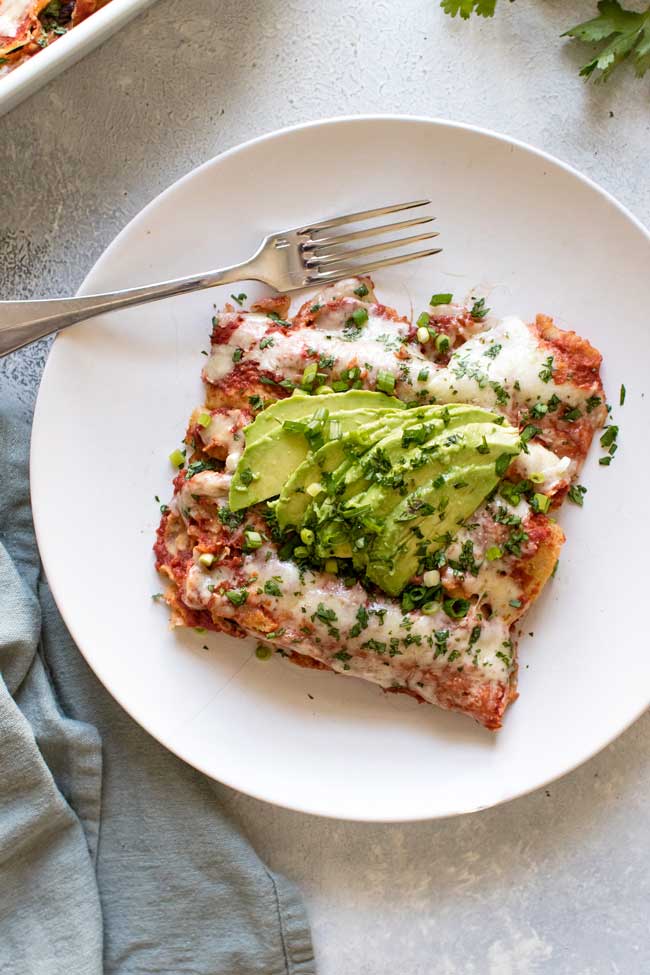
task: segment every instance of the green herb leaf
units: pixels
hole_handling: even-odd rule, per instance
[[[601,0],[598,4],[599,15],[568,30],[563,35],[588,43],[606,42],[599,52],[581,68],[580,76],[591,77],[595,72],[599,72],[602,79],[606,80],[617,67],[631,55],[637,77],[643,76],[650,67],[650,8],[643,13],[630,11],[623,9],[617,0]]]
[[[578,506],[582,507],[584,502],[584,496],[587,492],[587,488],[579,484],[574,484],[569,490],[567,496],[570,501]]]
[[[479,321],[485,318],[489,312],[490,308],[485,307],[485,298],[474,300],[474,303],[470,312],[472,318]]]
[[[444,11],[453,17],[457,15],[464,19],[468,19],[472,13],[485,17],[490,17],[494,16],[497,0],[442,0],[441,6]]]

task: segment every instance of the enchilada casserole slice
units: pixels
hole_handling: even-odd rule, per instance
[[[491,319],[481,300],[456,306],[451,295],[434,295],[428,309],[414,323],[378,301],[369,277],[342,281],[308,300],[292,318],[288,296],[264,299],[249,309],[228,304],[214,319],[210,351],[203,370],[205,402],[192,413],[183,449],[172,456],[178,467],[172,501],[164,506],[155,548],[157,567],[169,583],[165,596],[174,624],[254,637],[277,648],[297,663],[368,680],[387,690],[469,715],[489,729],[499,728],[507,705],[516,697],[517,625],[553,573],[564,537],[553,516],[574,483],[595,433],[607,419],[598,352],[574,332],[563,331],[542,314],[531,324],[514,317]]]

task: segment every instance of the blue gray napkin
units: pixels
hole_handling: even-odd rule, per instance
[[[238,828],[219,807],[219,787],[166,751],[136,725],[107,693],[84,662],[60,618],[41,570],[34,538],[28,492],[29,417],[0,393],[0,973],[11,975],[73,975],[183,973],[213,975],[310,975],[315,971],[309,929],[299,894],[291,884],[265,867]]]

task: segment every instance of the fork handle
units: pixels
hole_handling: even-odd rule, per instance
[[[250,261],[203,274],[110,293],[59,299],[0,301],[0,357],[5,355],[32,342],[69,326],[104,313],[242,280],[264,280],[256,271],[254,263]]]

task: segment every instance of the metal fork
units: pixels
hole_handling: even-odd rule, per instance
[[[0,357],[43,337],[99,314],[216,286],[247,280],[260,281],[283,293],[327,283],[440,253],[440,248],[431,248],[370,260],[371,255],[434,238],[439,234],[432,232],[396,238],[356,247],[346,245],[372,237],[390,234],[428,223],[435,218],[428,216],[420,216],[387,224],[381,224],[344,233],[327,233],[340,227],[427,205],[430,200],[417,200],[348,214],[266,236],[253,256],[246,262],[188,277],[116,292],[72,298],[25,301],[0,301]]]

